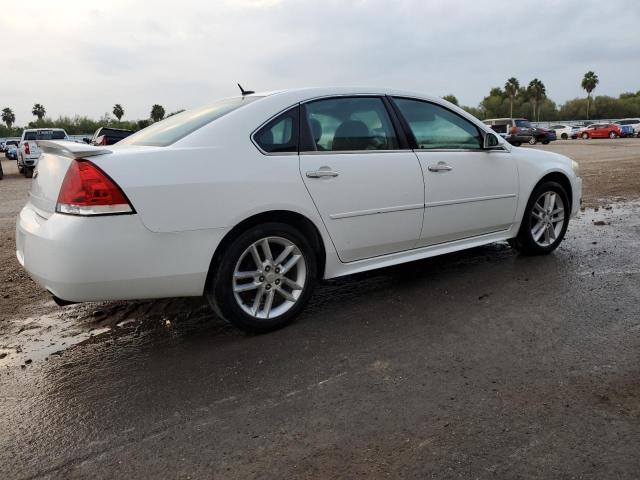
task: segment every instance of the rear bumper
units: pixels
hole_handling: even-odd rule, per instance
[[[148,230],[136,215],[123,215],[86,218],[59,214],[44,218],[28,203],[19,214],[16,227],[16,255],[20,263],[35,281],[61,299],[72,302],[153,298],[202,295],[211,258],[227,229],[214,229],[169,233],[155,233]]]

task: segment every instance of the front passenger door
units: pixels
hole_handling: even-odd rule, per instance
[[[508,150],[483,150],[483,138],[477,126],[457,113],[435,103],[409,98],[394,98],[394,103],[405,120],[412,135],[416,154],[420,160],[425,180],[425,209],[423,226],[418,247],[448,242],[505,230],[513,225],[518,199],[518,177],[516,161]]]

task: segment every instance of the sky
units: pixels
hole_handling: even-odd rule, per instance
[[[80,114],[98,118],[119,103],[126,109],[124,119],[148,118],[153,103],[162,104],[167,112],[209,103],[238,93],[237,81],[247,89],[266,91],[305,86],[351,85],[394,87],[440,96],[453,93],[462,104],[476,106],[493,86],[502,86],[511,75],[526,84],[536,76],[546,84],[548,97],[559,103],[585,94],[579,84],[586,70],[595,70],[601,81],[595,93],[616,96],[624,91],[640,91],[640,11],[637,0],[492,1],[348,0],[297,1],[293,0],[107,0],[25,0],[3,9],[0,18],[2,73],[0,77],[0,108],[12,107],[19,127],[34,119],[31,113],[33,103],[42,103],[51,117]]]

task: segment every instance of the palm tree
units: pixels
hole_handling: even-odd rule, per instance
[[[452,94],[449,94],[442,97],[445,100],[457,106],[459,105],[458,100],[456,96]]]
[[[150,115],[154,122],[156,122],[163,119],[165,115],[165,111],[163,107],[162,106],[158,104],[154,104],[152,107],[151,113]]]
[[[510,117],[513,117],[513,106],[514,100],[518,93],[520,86],[519,81],[514,77],[510,77],[507,81],[504,87],[505,92],[509,98],[510,102]]]
[[[124,110],[121,104],[115,104],[112,111],[115,117],[120,121],[124,114]]]
[[[546,97],[546,88],[542,82],[539,79],[535,78],[529,83],[527,90],[531,98],[533,105],[533,115],[537,122],[539,120],[538,115],[539,113],[537,108],[540,101]]]
[[[590,103],[591,97],[591,93],[596,87],[599,82],[598,76],[592,71],[588,71],[584,76],[581,83],[582,88],[588,93],[587,100],[587,119],[589,119]]]
[[[2,111],[1,119],[7,126],[10,129],[12,125],[15,121],[15,115],[13,111],[9,107],[5,107]]]
[[[37,103],[33,106],[32,110],[32,114],[37,117],[39,121],[44,117],[46,113],[46,109],[45,108],[42,104]]]

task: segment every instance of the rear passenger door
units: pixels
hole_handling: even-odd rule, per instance
[[[309,102],[302,105],[301,128],[300,171],[305,184],[332,239],[340,258],[344,263],[410,249],[416,245],[421,231],[424,205],[424,186],[421,168],[417,158],[407,146],[387,106],[386,99],[376,96],[339,96]]]

